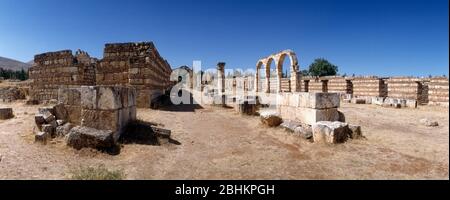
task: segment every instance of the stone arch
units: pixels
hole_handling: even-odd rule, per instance
[[[259,60],[256,65],[256,70],[255,85],[255,90],[256,92],[260,92],[261,88],[259,88],[260,70],[264,64],[265,63],[261,60]]]
[[[272,56],[271,56],[267,58],[266,59],[265,63],[266,77],[266,84],[265,82],[266,87],[266,91],[264,92],[269,93],[270,93],[270,88],[271,90],[270,83],[270,67],[272,63],[272,62],[276,65],[277,61],[276,63],[276,58]]]
[[[294,51],[288,49],[261,59],[257,63],[257,70],[256,75],[257,73],[256,84],[259,80],[259,69],[265,64],[266,76],[266,93],[270,93],[270,66],[273,61],[276,68],[278,85],[277,92],[281,92],[281,83],[283,63],[287,56],[291,60],[290,72],[291,75],[290,80],[291,84],[290,85],[290,92],[297,92],[301,89],[298,80],[300,79],[299,74],[299,66],[297,57]],[[257,92],[261,89],[257,86]]]
[[[296,54],[291,50],[284,50],[276,55],[277,57],[277,71],[278,69],[280,74],[279,75],[281,79],[281,71],[283,67],[284,60],[285,60],[287,56],[290,60],[291,65],[290,66],[290,75],[291,73],[290,82],[291,82],[290,87],[290,91],[294,92],[298,91],[299,87],[297,82],[298,80],[298,75],[299,69],[298,60]],[[280,89],[281,91],[281,87],[280,85]]]

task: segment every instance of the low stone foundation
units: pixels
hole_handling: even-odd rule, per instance
[[[338,93],[314,93],[301,92],[297,93],[284,93],[278,95],[277,104],[277,110],[283,119],[289,120],[298,121],[305,124],[312,125],[319,121],[340,121],[340,116],[338,110],[340,103],[340,98]]]

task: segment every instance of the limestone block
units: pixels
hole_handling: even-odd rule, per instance
[[[45,132],[37,132],[35,135],[35,142],[42,143],[42,144],[46,144],[49,139],[51,138],[49,134]]]
[[[67,145],[79,150],[83,148],[94,148],[99,149],[110,148],[114,146],[115,142],[113,138],[113,131],[107,130],[97,130],[97,129],[80,126],[76,126],[69,131],[67,139]]]
[[[41,129],[43,124],[45,124],[45,122],[44,115],[42,114],[36,114],[35,117],[35,122],[36,124],[39,129],[40,131]]]
[[[295,111],[295,120],[299,121],[305,124],[312,125],[319,121],[339,121],[340,118],[338,110],[336,108],[324,109],[303,108],[296,108]]]
[[[118,130],[119,126],[120,128],[119,119],[119,110],[91,110],[83,109],[81,112],[82,124],[80,125],[84,126],[97,129],[106,130],[111,130],[113,131]]]
[[[406,100],[406,107],[411,108],[417,108],[418,102],[417,104],[417,100]]]
[[[67,120],[65,120],[74,124],[81,124],[81,106],[66,106],[68,105],[64,106],[68,113]]]
[[[290,94],[289,101],[287,105],[294,107],[308,108],[323,109],[334,108],[338,108],[340,105],[340,98],[338,93],[314,93],[301,92],[297,93],[294,93]]]
[[[51,126],[53,125],[48,124],[44,124],[43,126],[42,124],[42,132],[44,132],[51,136],[53,136],[55,132],[55,127]]]
[[[314,142],[321,143],[327,143],[332,144],[341,143],[345,142],[348,138],[348,137],[350,130],[348,126],[348,124],[340,122],[322,121],[321,121],[312,125],[313,138]]]
[[[97,92],[96,87],[92,86],[82,86],[81,89],[81,107],[84,109],[97,109]]]
[[[68,117],[68,113],[66,109],[63,104],[58,104],[53,107],[55,117],[57,118],[55,119],[62,120],[66,121]]]
[[[58,137],[62,137],[67,135],[69,132],[74,126],[74,125],[70,123],[67,123],[61,126],[58,126],[55,131],[55,135]]]

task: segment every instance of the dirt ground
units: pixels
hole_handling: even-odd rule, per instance
[[[38,106],[27,106],[22,102],[8,104],[0,103],[0,107],[13,107],[16,117],[12,119],[0,121],[0,179],[67,179],[71,171],[82,166],[97,166],[103,164],[111,170],[124,170],[127,179],[449,179],[449,108],[423,106],[416,109],[402,109],[386,108],[370,105],[343,104],[340,109],[346,116],[348,123],[361,125],[366,139],[349,141],[345,144],[333,145],[321,145],[308,142],[279,128],[267,128],[260,124],[259,117],[244,117],[237,114],[231,109],[187,106],[183,107],[172,107],[164,111],[160,110],[138,109],[138,118],[163,124],[164,128],[172,130],[172,138],[180,144],[164,144],[160,146],[131,144],[123,145],[119,155],[110,155],[90,149],[85,149],[78,151],[65,146],[63,140],[57,140],[47,145],[35,144],[32,132],[34,124],[34,114],[37,110]],[[439,121],[439,127],[425,127],[418,122],[422,117]]]

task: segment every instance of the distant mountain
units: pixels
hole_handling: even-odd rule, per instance
[[[2,68],[8,70],[13,70],[17,71],[22,69],[26,70],[32,66],[32,65],[28,63],[24,63],[19,61],[7,58],[1,57],[0,58],[0,68]]]

